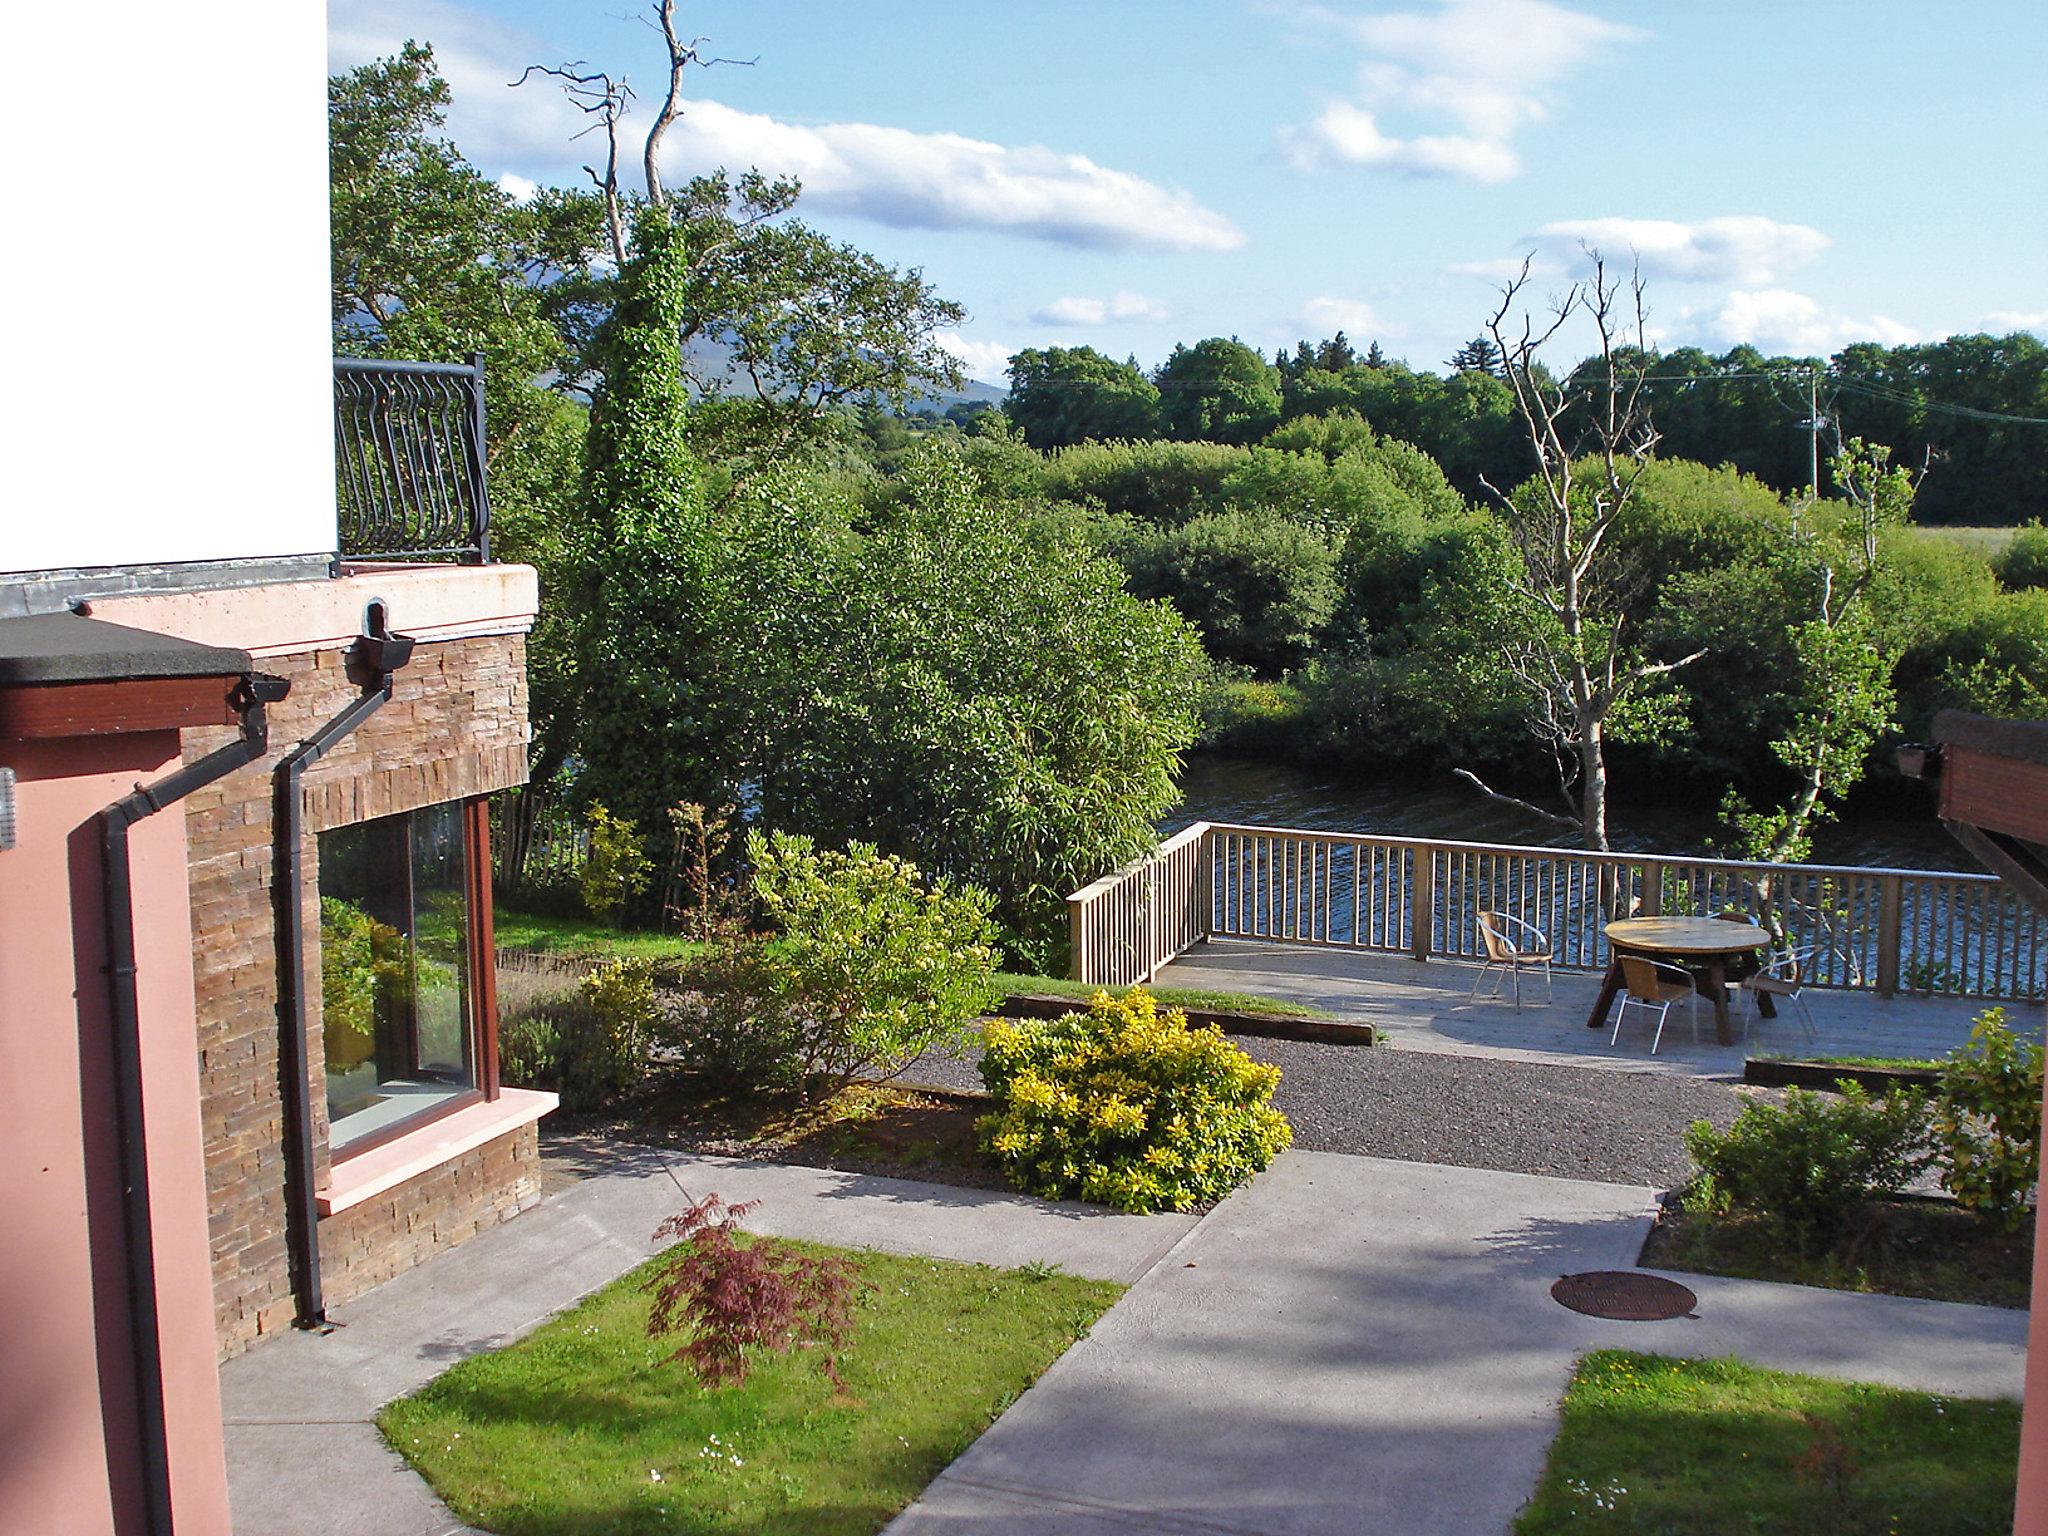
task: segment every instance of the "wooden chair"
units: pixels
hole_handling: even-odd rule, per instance
[[[1759,995],[1789,1000],[1796,1005],[1809,1042],[1817,1040],[1817,1030],[1809,1008],[1803,997],[1806,971],[1819,946],[1808,946],[1799,949],[1776,951],[1759,971],[1741,980],[1740,986],[1743,996],[1743,1035],[1748,1040],[1752,1013]]]
[[[1481,985],[1490,971],[1498,971],[1490,997],[1497,997],[1503,976],[1512,978],[1516,1009],[1521,1009],[1520,975],[1521,969],[1541,966],[1546,980],[1546,1003],[1554,998],[1554,983],[1551,970],[1551,945],[1546,935],[1534,925],[1504,912],[1480,912],[1478,923],[1486,958],[1475,980],[1470,1001],[1478,1000]]]
[[[1631,1006],[1657,1013],[1657,1023],[1651,1049],[1651,1055],[1657,1054],[1670,1008],[1683,999],[1689,1002],[1694,1042],[1699,1040],[1698,1011],[1699,993],[1692,976],[1677,966],[1631,954],[1622,954],[1619,959],[1624,981],[1624,990],[1609,1045],[1615,1045]]]

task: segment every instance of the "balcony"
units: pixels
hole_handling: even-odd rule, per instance
[[[353,562],[422,562],[489,563],[490,514],[485,457],[484,362],[479,353],[465,365],[336,357],[333,362],[337,529],[340,559]]]

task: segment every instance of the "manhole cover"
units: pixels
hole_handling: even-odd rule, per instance
[[[1694,1315],[1697,1298],[1688,1287],[1657,1276],[1625,1271],[1597,1271],[1562,1276],[1550,1289],[1554,1300],[1576,1312],[1605,1319],[1635,1321],[1663,1320]]]

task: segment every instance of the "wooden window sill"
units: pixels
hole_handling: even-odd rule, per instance
[[[447,1163],[476,1148],[542,1118],[558,1106],[557,1094],[505,1087],[497,1100],[466,1106],[403,1135],[335,1163],[328,1186],[316,1193],[317,1209],[321,1217],[337,1214]]]

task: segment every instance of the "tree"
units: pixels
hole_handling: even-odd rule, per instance
[[[1087,346],[1072,348],[1025,349],[1012,357],[1009,364],[1010,392],[1002,407],[1031,446],[1042,451],[1091,441],[1140,440],[1158,436],[1160,392],[1133,363],[1119,363]]]
[[[1593,272],[1556,301],[1541,326],[1524,308],[1510,334],[1511,319],[1529,281],[1530,261],[1506,288],[1486,330],[1498,350],[1537,464],[1536,475],[1510,495],[1488,486],[1511,530],[1520,557],[1512,585],[1520,622],[1504,640],[1504,660],[1518,686],[1530,732],[1550,754],[1565,815],[1501,794],[1464,768],[1458,773],[1484,792],[1577,831],[1588,848],[1607,849],[1608,774],[1606,748],[1610,733],[1651,735],[1670,721],[1651,692],[1654,682],[1698,659],[1702,651],[1666,660],[1645,655],[1633,642],[1628,601],[1632,575],[1612,539],[1658,442],[1644,389],[1645,311],[1639,273],[1626,286],[1611,277],[1598,254],[1589,252]],[[1538,353],[1576,316],[1592,327],[1599,349],[1573,388],[1554,385],[1538,369]]]
[[[1446,364],[1456,373],[1475,372],[1498,377],[1503,373],[1501,348],[1489,337],[1483,335],[1474,338],[1457,349]]]
[[[724,799],[718,716],[724,694],[714,664],[730,603],[725,599],[730,569],[704,505],[699,466],[689,447],[680,342],[691,266],[686,228],[644,208],[636,221],[618,298],[597,344],[600,379],[592,398],[579,522],[576,580],[570,595],[577,618],[575,663],[582,792],[647,830],[665,825],[669,808],[684,800],[715,804]]]
[[[765,823],[836,844],[859,839],[995,893],[1010,952],[1034,966],[1058,961],[1065,894],[1153,845],[1157,820],[1175,802],[1180,755],[1195,737],[1195,703],[1206,668],[1195,633],[1168,605],[1133,598],[1118,567],[1055,521],[1038,522],[990,500],[952,446],[932,441],[913,452],[900,477],[902,495],[870,510],[851,507],[792,469],[763,478],[736,500],[731,565],[738,579],[722,644],[733,659],[726,682],[735,717],[721,766],[734,782],[749,784]]]
[[[1891,671],[1867,598],[1881,574],[1882,533],[1908,522],[1919,478],[1892,463],[1889,451],[1851,439],[1836,458],[1834,472],[1847,504],[1840,530],[1815,530],[1807,519],[1795,526],[1794,537],[1811,572],[1813,595],[1807,617],[1792,630],[1795,663],[1787,691],[1793,703],[1791,728],[1772,747],[1781,762],[1798,776],[1794,793],[1782,808],[1755,813],[1731,790],[1725,807],[1748,856],[1772,862],[1804,858],[1810,849],[1809,826],[1862,777],[1869,753],[1891,724],[1895,699]]]
[[[1209,513],[1138,542],[1125,556],[1133,591],[1142,597],[1165,597],[1200,630],[1211,655],[1275,676],[1305,660],[1333,615],[1338,596],[1334,553],[1324,537],[1270,509]]]
[[[1235,339],[1209,338],[1190,347],[1179,344],[1153,377],[1161,395],[1160,423],[1170,437],[1233,443],[1258,441],[1279,422],[1281,407],[1278,373],[1258,353]]]

